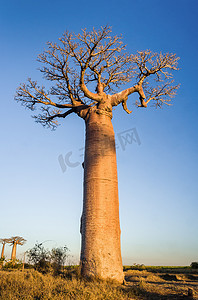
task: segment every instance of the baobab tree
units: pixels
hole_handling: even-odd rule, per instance
[[[23,245],[26,241],[23,237],[15,236],[16,237],[11,237],[10,240],[9,244],[10,243],[13,245],[12,250],[11,256],[11,260],[15,260],[16,258],[16,251],[17,245]]]
[[[83,210],[81,220],[81,271],[83,276],[98,276],[102,278],[111,278],[123,282],[123,271],[120,246],[120,233],[118,187],[116,156],[114,130],[112,124],[112,109],[120,104],[127,113],[131,113],[127,106],[128,97],[132,94],[136,94],[137,98],[134,104],[138,107],[146,108],[150,102],[156,107],[160,107],[164,104],[170,105],[178,87],[173,80],[172,71],[177,70],[178,60],[175,54],[167,53],[155,53],[150,50],[139,51],[135,54],[128,54],[120,36],[112,36],[110,27],[106,26],[99,29],[90,31],[83,30],[78,35],[66,31],[57,43],[48,42],[46,50],[38,56],[38,60],[41,64],[40,70],[43,76],[51,84],[46,88],[29,78],[27,83],[19,85],[15,99],[30,110],[40,109],[40,113],[34,116],[35,120],[43,125],[55,129],[60,118],[65,118],[73,113],[84,120],[86,128],[84,163],[84,179]],[[126,83],[127,87],[120,89]]]
[[[4,252],[6,243],[9,243],[10,239],[2,238],[4,239],[0,239],[0,243],[2,243],[1,259],[5,258],[4,257]]]

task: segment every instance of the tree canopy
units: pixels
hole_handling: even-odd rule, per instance
[[[134,54],[128,54],[126,51],[126,45],[122,43],[122,36],[112,36],[112,32],[111,27],[105,26],[98,30],[94,29],[90,32],[85,29],[78,34],[67,32],[64,33],[57,43],[48,42],[46,50],[38,56],[38,60],[41,64],[40,71],[45,79],[50,82],[50,87],[46,88],[29,78],[27,83],[19,85],[15,99],[30,110],[34,110],[38,107],[41,111],[33,117],[44,126],[51,127],[53,130],[58,124],[58,118],[64,118],[70,114],[75,113],[79,116],[85,118],[87,110],[92,107],[101,107],[106,110],[111,110],[112,107],[122,103],[124,110],[128,113],[132,112],[127,109],[127,100],[129,95],[136,92],[138,96],[134,104],[138,107],[146,107],[150,102],[156,107],[160,107],[164,104],[169,105],[179,86],[174,84],[172,71],[178,70],[178,58],[176,54],[168,53],[155,53],[150,50],[140,51]],[[123,84],[131,87],[120,90]],[[108,103],[108,109],[101,104]]]
[[[10,245],[11,244],[24,245],[26,241],[23,237],[17,236],[13,236],[15,237],[11,237],[9,240]]]

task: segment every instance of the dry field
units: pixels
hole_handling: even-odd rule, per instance
[[[141,270],[135,270],[125,266],[125,279],[126,281],[124,285],[119,285],[112,282],[95,280],[87,281],[80,279],[78,270],[76,269],[70,270],[61,276],[54,276],[51,274],[46,274],[44,275],[32,269],[28,270],[0,270],[0,300],[45,300],[49,299],[50,300],[85,299],[89,300],[102,299],[116,300],[139,299],[163,299],[171,300],[174,299],[198,299],[198,271],[188,268],[184,269],[178,268],[172,268],[168,269],[162,268],[154,268],[152,267]],[[189,292],[193,293],[193,297],[188,295]]]
[[[148,267],[144,270],[131,270],[130,267],[125,271],[126,289],[130,289],[137,290],[137,295],[139,295],[139,299],[165,299],[169,300],[174,299],[198,299],[198,271],[187,268],[158,268]]]

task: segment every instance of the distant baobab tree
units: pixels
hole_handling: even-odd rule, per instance
[[[23,245],[26,241],[23,237],[15,236],[16,237],[11,237],[10,240],[9,244],[10,243],[13,245],[12,250],[11,256],[11,260],[15,260],[16,258],[16,249],[17,245]]]
[[[0,239],[0,243],[2,243],[1,259],[5,258],[4,257],[4,252],[6,243],[9,243],[10,239],[4,238],[2,239]]]
[[[110,27],[106,26],[99,29],[90,31],[83,30],[78,35],[66,31],[57,43],[48,42],[46,50],[37,57],[42,66],[40,70],[44,78],[51,84],[46,88],[29,78],[27,84],[21,84],[17,91],[15,99],[30,110],[40,109],[40,113],[34,116],[35,120],[43,125],[54,129],[58,124],[58,120],[65,118],[73,113],[84,120],[86,127],[85,152],[84,159],[84,181],[83,210],[81,220],[82,243],[81,248],[81,270],[83,277],[98,276],[102,278],[110,278],[122,282],[124,277],[121,257],[118,188],[116,155],[114,131],[112,124],[112,109],[121,104],[126,113],[132,113],[127,107],[128,98],[132,93],[137,95],[135,103],[136,107],[145,108],[151,103],[157,108],[164,104],[169,105],[179,86],[174,84],[171,71],[177,70],[178,59],[174,53],[155,53],[150,50],[142,51],[130,55],[126,53],[126,47],[119,36],[112,36]],[[127,84],[127,87],[121,89],[122,84]]]

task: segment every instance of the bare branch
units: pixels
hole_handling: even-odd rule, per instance
[[[23,237],[17,236],[13,236],[15,237],[12,237],[8,240],[10,240],[10,243],[14,244],[14,243],[19,245],[23,245],[26,241]]]
[[[173,70],[178,70],[178,66],[177,68],[179,58],[174,54],[165,53],[167,54],[157,53],[152,53],[150,49],[145,51],[140,51],[135,55],[131,55],[131,61],[134,66],[134,73],[136,73],[136,77],[137,83],[133,87],[123,91],[123,92],[113,95],[113,105],[117,105],[122,102],[124,104],[123,108],[128,112],[125,108],[126,106],[126,101],[123,102],[124,98],[129,96],[131,93],[136,92],[139,94],[139,98],[140,104],[136,100],[136,105],[140,107],[147,107],[147,104],[152,100],[157,103],[154,105],[161,107],[163,104],[170,105],[171,99],[176,95],[176,91],[179,87],[179,85],[173,85],[174,81],[170,80],[173,76],[171,72]]]
[[[15,101],[22,102],[23,105],[32,110],[34,110],[36,104],[41,104],[53,106],[59,108],[70,108],[74,106],[71,104],[60,104],[52,101],[50,97],[49,98],[50,92],[46,92],[44,86],[41,87],[37,85],[37,82],[33,81],[29,78],[28,80],[29,84],[25,85],[26,84],[23,84],[18,88],[17,93],[15,97]]]
[[[9,243],[10,243],[11,239],[12,238],[1,238],[0,241],[0,243],[4,244]]]
[[[47,90],[44,86],[39,86],[36,81],[29,79],[27,84],[21,84],[17,91],[15,99],[30,110],[34,110],[39,106],[41,110],[41,114],[34,116],[35,120],[45,126],[53,127],[58,124],[58,119],[64,117],[73,112],[82,118],[86,115],[85,110],[94,106],[103,110],[112,110],[112,106],[116,106],[122,103],[123,108],[128,114],[130,112],[127,107],[128,96],[134,93],[138,94],[138,101],[137,106],[145,107],[152,101],[157,106],[164,104],[169,105],[171,100],[179,86],[174,84],[172,72],[178,69],[178,59],[175,54],[167,53],[154,53],[150,50],[143,51],[139,51],[134,55],[130,55],[126,53],[126,46],[122,42],[122,37],[111,35],[112,30],[108,25],[97,30],[94,29],[90,32],[85,29],[77,35],[66,31],[57,43],[48,42],[46,50],[38,56],[38,60],[42,65],[40,70],[44,78],[51,83]],[[130,84],[130,87],[124,89],[120,92],[117,91],[123,84]],[[107,93],[112,93],[112,95],[107,95]]]
[[[129,114],[133,112],[131,111],[129,111],[127,107],[127,103],[128,97],[127,97],[122,101],[122,105],[123,109]]]
[[[58,125],[57,117],[58,118],[64,118],[70,114],[74,112],[74,108],[72,108],[63,113],[62,114],[60,110],[54,110],[56,109],[50,110],[50,108],[48,107],[42,107],[42,111],[43,113],[32,117],[35,119],[37,123],[40,123],[44,126],[42,127],[47,127],[52,129],[53,131]]]
[[[171,81],[166,83],[166,84],[159,86],[148,88],[145,89],[145,93],[147,97],[146,104],[148,104],[151,100],[155,103],[153,105],[157,107],[162,107],[163,104],[165,104],[169,106],[172,104],[170,103],[172,98],[175,97],[177,89],[178,89],[180,85],[172,85],[173,81],[173,80]]]

